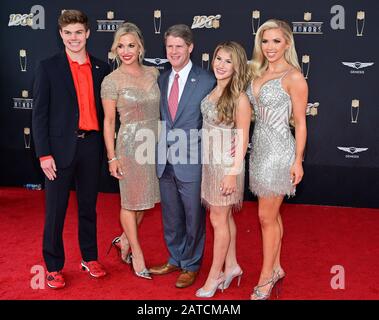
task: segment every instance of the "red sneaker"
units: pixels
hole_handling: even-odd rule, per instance
[[[92,277],[98,278],[102,277],[106,275],[106,272],[103,266],[97,261],[91,261],[87,262],[83,261],[81,263],[81,268],[84,272],[85,271],[89,272]]]
[[[59,289],[65,287],[65,281],[63,275],[61,271],[57,271],[59,272],[47,272],[47,278],[46,276],[47,284],[48,286],[53,289]]]

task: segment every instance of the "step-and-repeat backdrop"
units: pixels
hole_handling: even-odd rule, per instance
[[[192,57],[193,62],[209,70],[213,50],[219,42],[232,39],[241,43],[251,58],[255,34],[259,26],[269,18],[285,19],[292,26],[301,68],[309,86],[309,97],[307,111],[308,139],[304,162],[305,176],[296,198],[288,201],[301,203],[332,204],[352,206],[379,207],[377,193],[379,189],[379,87],[378,82],[379,46],[378,42],[379,26],[379,2],[371,0],[329,1],[292,0],[288,1],[266,0],[246,1],[242,0],[228,1],[175,1],[171,0],[141,1],[116,0],[16,1],[4,0],[1,4],[1,82],[0,109],[1,185],[27,185],[31,188],[43,187],[43,178],[35,157],[31,129],[31,114],[33,107],[33,95],[32,88],[34,71],[38,61],[63,49],[57,26],[58,17],[63,9],[80,9],[88,15],[91,25],[91,33],[88,43],[88,50],[94,55],[115,67],[109,53],[115,30],[125,21],[135,22],[141,29],[145,37],[146,49],[145,64],[155,66],[161,71],[171,68],[165,57],[163,38],[165,30],[173,24],[184,23],[190,26],[195,36],[195,47]],[[108,176],[105,162],[102,174],[101,191],[117,191],[117,183]],[[246,189],[246,199],[253,198]]]

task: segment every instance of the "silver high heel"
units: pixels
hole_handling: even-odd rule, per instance
[[[126,257],[127,258],[123,259],[124,262],[128,264],[131,264],[132,262],[132,254],[133,253],[129,252]]]
[[[131,264],[130,262],[131,267],[133,270],[136,276],[140,277],[145,279],[152,280],[152,278],[147,268],[146,267],[141,271],[139,272],[134,269],[132,262],[133,257],[130,253],[130,258]]]
[[[131,264],[131,252],[127,253],[127,254],[124,258],[123,255],[123,249],[121,237],[115,237],[112,241],[110,246],[108,250],[106,255],[108,255],[113,247],[116,248],[118,254],[121,258],[121,259],[124,263]],[[129,252],[129,247],[128,250]]]
[[[236,266],[233,271],[229,274],[225,276],[225,280],[223,284],[223,289],[225,289],[229,288],[230,285],[233,280],[233,279],[237,277],[237,287],[241,286],[240,285],[240,283],[243,273],[242,268],[241,270],[240,266]],[[220,285],[218,288],[218,289],[222,289]]]
[[[253,293],[251,295],[251,300],[266,300],[270,297],[272,290],[275,286],[279,279],[278,280],[278,275],[273,270],[273,274],[271,278],[265,283],[261,285],[256,285],[258,286],[254,287]],[[267,292],[263,292],[259,289],[269,285],[269,288]],[[279,294],[278,290],[276,290],[276,298],[278,298]],[[252,297],[256,296],[255,297],[255,298]]]
[[[276,286],[276,298],[278,298],[279,294],[280,294],[283,280],[286,275],[285,271],[280,267],[278,267],[273,271],[276,273],[276,277],[275,281],[274,286]]]
[[[139,272],[135,271],[134,271],[136,275],[137,276],[145,279],[152,280],[152,276],[151,278],[149,271],[148,272],[147,268],[144,268],[143,270]]]
[[[223,285],[225,280],[223,277],[221,277],[215,281],[215,285],[208,291],[205,291],[202,286],[202,288],[198,289],[195,295],[200,298],[209,298],[213,297],[218,287],[221,286],[222,293],[224,289]]]
[[[274,269],[274,271],[277,275],[277,281],[283,279],[286,275],[285,271],[282,269],[284,268],[278,267]]]

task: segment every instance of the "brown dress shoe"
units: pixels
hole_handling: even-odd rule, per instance
[[[190,286],[195,282],[198,272],[199,271],[193,271],[195,272],[184,270],[183,270],[179,276],[176,283],[176,287],[179,288],[185,288]]]
[[[178,266],[172,265],[168,263],[161,265],[152,267],[148,269],[149,273],[150,273],[154,275],[162,275],[167,274],[180,269]]]

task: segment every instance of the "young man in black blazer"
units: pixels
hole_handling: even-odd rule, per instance
[[[81,268],[89,272],[92,277],[101,278],[107,274],[102,265],[98,262],[96,220],[96,209],[97,193],[103,147],[102,129],[103,115],[100,96],[100,88],[102,80],[109,72],[109,65],[87,54],[86,43],[90,33],[88,19],[84,13],[76,10],[65,10],[58,20],[59,30],[65,49],[52,57],[40,62],[36,71],[33,93],[34,97],[34,104],[32,122],[33,134],[37,156],[40,160],[41,167],[45,175],[46,212],[43,242],[43,254],[47,269],[47,285],[52,288],[64,288],[65,282],[62,272],[65,259],[62,235],[72,179],[75,183],[78,204],[79,226],[79,241],[82,258]]]

